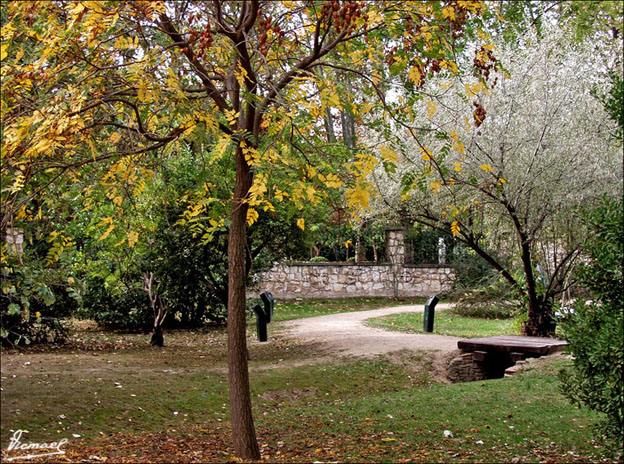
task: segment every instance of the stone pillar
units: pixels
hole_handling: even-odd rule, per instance
[[[386,230],[386,259],[394,265],[403,265],[405,262],[405,230],[401,227],[388,227]]]
[[[355,251],[355,262],[358,263],[366,261],[365,252],[365,250],[362,244],[361,238],[359,233],[358,233],[356,242]]]
[[[400,296],[399,281],[400,276],[402,273],[405,262],[405,229],[402,227],[388,227],[386,230],[386,259],[391,263],[391,267],[393,288],[393,296],[396,298]]]
[[[21,255],[23,252],[23,241],[24,237],[23,233],[23,229],[7,228],[6,233],[5,240],[8,245],[8,251],[13,254]]]

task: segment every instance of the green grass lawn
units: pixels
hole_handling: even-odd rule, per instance
[[[252,394],[258,434],[265,458],[271,461],[418,461],[466,460],[505,463],[518,456],[525,462],[549,460],[553,462],[596,461],[601,453],[592,440],[591,425],[596,419],[595,413],[574,407],[559,393],[556,371],[566,363],[559,360],[513,378],[451,385],[437,384],[430,376],[427,353],[412,354],[399,363],[389,358],[340,360],[296,367],[275,359],[283,354],[277,351],[251,370]],[[88,446],[91,454],[109,440],[125,445],[117,457],[136,462],[148,457],[158,443],[144,444],[155,435],[183,440],[202,438],[208,442],[219,437],[220,448],[204,459],[225,461],[231,458],[228,434],[227,380],[223,362],[213,362],[207,355],[214,350],[175,346],[169,348],[102,352],[97,356],[84,352],[48,354],[10,355],[7,363],[3,358],[2,445],[5,451],[12,429],[28,429],[30,441],[69,437],[72,446]],[[251,359],[259,355],[252,344]],[[444,431],[449,430],[454,437],[444,438]],[[173,452],[174,443],[162,452]]]
[[[362,311],[394,306],[411,305],[419,304],[424,305],[426,301],[427,297],[421,297],[406,299],[376,298],[369,298],[327,299],[309,299],[282,301],[277,300],[274,313],[275,321],[285,321],[295,319],[355,311]]]
[[[255,342],[251,333],[249,342],[251,389],[258,438],[265,461],[281,462],[347,461],[352,462],[444,462],[455,461],[508,462],[517,457],[522,462],[597,462],[605,457],[590,428],[598,416],[593,412],[573,406],[559,392],[557,372],[569,362],[561,359],[540,362],[536,369],[511,378],[450,385],[442,384],[434,374],[434,358],[430,352],[405,352],[375,359],[343,358],[309,364],[318,347],[274,335],[268,344]],[[42,353],[36,350],[2,352],[1,446],[4,460],[12,430],[27,430],[26,439],[32,442],[69,438],[67,457],[77,462],[95,456],[114,462],[223,462],[233,460],[230,438],[226,360],[226,335],[223,329],[167,332],[163,350],[148,347],[149,337],[97,331],[72,333],[72,347]],[[327,303],[293,304],[281,316],[293,319],[294,313],[310,316],[357,308],[375,308],[374,302],[332,301]],[[444,437],[445,430],[451,431],[453,437]]]
[[[519,334],[514,324],[513,319],[492,319],[470,318],[456,315],[452,311],[447,310],[435,312],[434,321],[433,333],[443,335],[472,338],[508,334]],[[374,327],[378,327],[391,330],[414,333],[423,333],[423,313],[399,313],[367,320],[366,324]]]

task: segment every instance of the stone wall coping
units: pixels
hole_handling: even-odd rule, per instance
[[[409,264],[405,263],[404,262],[403,267],[408,268],[444,268],[455,269],[455,266],[450,264]]]
[[[322,262],[284,262],[276,263],[276,265],[311,267],[351,267],[362,266],[366,267],[381,266],[385,267],[394,265],[390,262]],[[444,264],[409,264],[401,263],[401,266],[407,268],[445,268],[454,269],[454,265]]]
[[[378,266],[392,266],[392,263],[388,262],[326,262],[322,261],[320,262],[283,262],[277,263],[277,265],[294,266],[312,267],[316,266],[321,267],[330,267],[334,266],[343,267],[350,267],[363,266],[367,267]]]

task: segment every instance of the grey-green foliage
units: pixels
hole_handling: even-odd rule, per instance
[[[570,343],[570,350],[574,358],[574,368],[561,374],[563,392],[574,402],[585,405],[605,414],[599,430],[617,446],[621,446],[624,435],[624,335],[623,319],[624,311],[624,282],[622,268],[624,257],[624,224],[622,199],[605,199],[601,206],[583,214],[585,220],[594,232],[586,243],[587,262],[579,270],[580,281],[592,292],[593,301],[589,304],[579,301],[571,312],[564,317],[561,326],[564,337]]]

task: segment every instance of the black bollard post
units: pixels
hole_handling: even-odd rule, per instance
[[[434,321],[435,307],[440,299],[435,295],[432,296],[430,296],[425,305],[424,311],[423,324],[423,332],[433,332]]]
[[[259,342],[267,342],[267,322],[265,313],[263,309],[260,305],[255,305],[253,308],[257,318],[257,334]]]
[[[267,323],[270,323],[273,317],[275,300],[272,294],[269,291],[261,293],[260,296],[264,304],[264,309]]]

